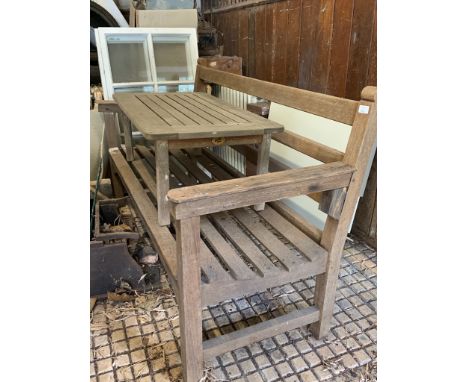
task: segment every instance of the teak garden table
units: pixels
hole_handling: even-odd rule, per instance
[[[268,120],[248,111],[230,105],[216,97],[203,93],[194,93],[118,93],[113,95],[121,111],[121,120],[124,130],[126,153],[127,161],[134,161],[134,156],[131,127],[134,126],[148,141],[154,141],[154,147],[156,159],[156,177],[158,220],[160,225],[170,225],[170,214],[167,196],[169,189],[169,149],[196,148],[225,145],[260,144],[257,162],[257,174],[268,173],[269,153],[272,133],[281,132],[285,129],[278,123]],[[255,205],[255,209],[260,210],[264,209],[264,204]]]

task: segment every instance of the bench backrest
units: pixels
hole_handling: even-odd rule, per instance
[[[352,126],[345,153],[316,141],[288,131],[278,134],[274,134],[272,138],[285,145],[313,158],[325,163],[339,161],[352,166],[356,169],[349,186],[346,190],[338,190],[321,194],[308,194],[312,198],[320,203],[320,210],[328,214],[323,231],[321,242],[325,248],[334,246],[335,250],[343,246],[365,178],[366,169],[375,146],[376,138],[376,87],[370,86],[364,88],[361,93],[361,101],[356,101],[332,96],[264,81],[197,65],[195,91],[207,91],[208,85],[215,84],[262,98],[270,101]],[[334,237],[340,237],[337,242]]]

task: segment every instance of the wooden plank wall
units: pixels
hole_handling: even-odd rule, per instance
[[[207,20],[224,34],[224,55],[236,55],[243,58],[243,71],[244,75],[300,88],[352,99],[359,99],[361,89],[367,85],[376,85],[376,0],[269,0],[265,1],[253,0],[203,0],[203,11]]]

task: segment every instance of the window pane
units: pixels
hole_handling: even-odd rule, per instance
[[[193,92],[194,88],[194,84],[184,84],[182,85],[159,85],[157,90],[161,93],[172,92]]]
[[[158,81],[168,81],[189,80],[193,80],[193,76],[190,74],[187,63],[188,61],[185,44],[184,42],[166,42],[158,41],[153,43]]]
[[[120,88],[118,87],[114,87],[114,93],[125,93],[129,92],[133,93],[144,92],[154,92],[154,89],[152,85],[147,85],[143,86],[139,86],[125,87]]]
[[[133,82],[147,82],[152,80],[148,63],[147,56],[143,42],[116,42],[108,40],[108,45],[109,57],[112,74],[112,79],[114,83]]]

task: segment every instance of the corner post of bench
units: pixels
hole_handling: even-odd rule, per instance
[[[271,133],[267,133],[263,135],[262,142],[259,149],[258,153],[257,162],[257,175],[268,173],[269,165],[269,158],[271,142]],[[253,206],[256,211],[262,211],[265,207],[265,203],[261,203]]]
[[[154,147],[155,153],[156,181],[156,185],[158,216],[158,224],[162,226],[170,224],[170,216],[169,203],[167,199],[167,194],[169,190],[169,179],[170,175],[169,168],[169,157],[168,140],[157,140]]]
[[[337,284],[343,250],[347,235],[360,194],[361,186],[372,149],[376,140],[376,115],[377,111],[376,88],[369,86],[363,89],[355,115],[343,162],[356,168],[347,190],[341,213],[338,218],[328,215],[325,224],[320,244],[328,251],[327,267],[325,273],[318,275],[316,281],[314,303],[320,310],[319,320],[311,325],[311,329],[314,336],[320,338],[326,335],[329,329],[334,307]]]
[[[202,323],[201,310],[202,310],[201,301],[200,268],[199,262],[200,244],[200,216],[175,221],[176,223],[177,274],[179,314],[180,320],[181,350],[183,373],[183,381],[188,382],[197,382],[202,378],[203,370]]]
[[[119,120],[122,124],[124,132],[125,149],[126,153],[126,157],[127,161],[134,161],[133,142],[131,123],[127,116],[123,113],[121,113],[123,112],[119,113]]]

